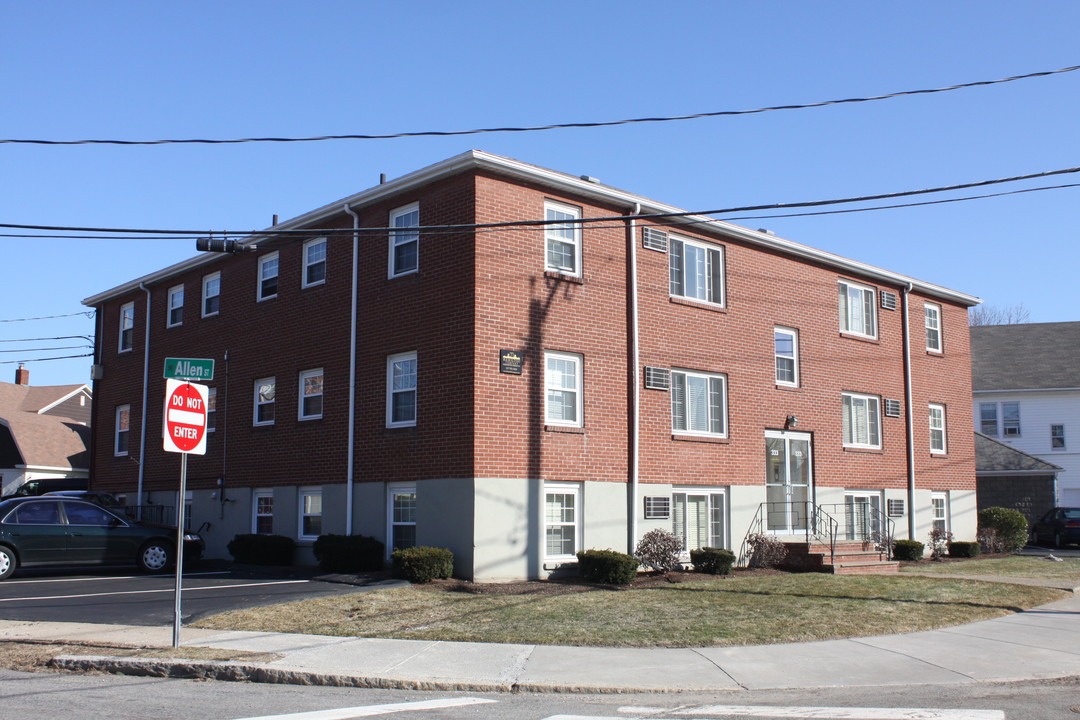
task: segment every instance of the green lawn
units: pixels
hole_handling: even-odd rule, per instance
[[[959,562],[926,562],[902,567],[901,572],[912,572],[942,574],[1042,578],[1080,581],[1080,558],[1066,558],[1059,562],[1050,561],[1044,557],[1022,556],[1012,556],[1002,558],[972,559]]]
[[[413,587],[323,598],[220,614],[194,623],[195,627],[347,636],[459,641],[593,646],[680,647],[744,645],[817,640],[908,632],[959,624],[1004,615],[1065,597],[1065,592],[1044,588],[952,579],[891,575],[837,576],[818,574],[784,574],[736,577],[708,578],[635,589],[587,589],[561,594],[538,591],[509,594],[472,593]]]

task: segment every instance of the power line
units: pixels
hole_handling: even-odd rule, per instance
[[[647,117],[609,121],[562,123],[532,126],[482,128],[466,130],[435,130],[391,133],[387,134],[351,134],[302,137],[262,137],[223,139],[164,139],[143,141],[110,139],[58,140],[30,139],[0,139],[0,144],[73,145],[111,145],[134,146],[181,144],[222,144],[311,142],[335,140],[381,140],[411,137],[441,137],[471,135],[488,133],[529,132],[560,129],[606,127],[642,123],[673,122],[713,117],[746,115],[785,110],[798,110],[845,104],[879,101],[899,97],[939,93],[975,87],[992,85],[1070,72],[1080,69],[1080,65],[1053,70],[1030,73],[993,80],[971,82],[936,88],[904,91],[872,96],[829,100],[810,103],[771,106],[753,109],[704,112],[686,115]]]
[[[84,345],[78,345],[76,346],[60,346],[36,348],[24,348],[12,350],[0,350],[0,353],[22,353],[33,352],[52,351],[72,349],[83,349],[92,348],[92,346]]]
[[[39,358],[20,360],[10,360],[0,361],[0,364],[9,364],[35,362],[81,358],[86,357],[91,357],[94,353],[86,353],[84,354],[43,358]]]
[[[28,318],[6,319],[0,319],[0,323],[6,323],[32,321],[73,317],[78,316],[93,317],[93,311],[87,312],[80,312],[58,315]]]
[[[1008,183],[1080,172],[1080,166],[1050,171],[922,189],[835,199],[747,206],[697,211],[686,211],[620,216],[620,219],[653,220],[768,210],[778,210],[846,204],[943,192]],[[303,236],[330,234],[346,234],[354,232],[387,232],[391,228],[383,227],[343,228],[314,228],[244,231],[173,230],[108,228],[0,223],[0,228],[36,230],[47,232],[110,233],[116,235],[171,235],[175,239],[213,235],[262,237]],[[419,226],[411,229],[419,232],[434,233],[438,231],[455,232],[493,228],[534,227],[565,224],[566,220],[526,220],[468,224]],[[571,224],[588,225],[613,221],[612,216],[574,219]]]
[[[34,338],[12,339],[4,339],[0,340],[0,343],[21,342],[42,342],[72,339],[80,339],[92,342],[94,338],[87,336],[57,336],[59,337],[45,338]]]

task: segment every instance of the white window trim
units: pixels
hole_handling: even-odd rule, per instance
[[[942,305],[932,303],[924,303],[924,323],[927,337],[926,348],[927,352],[939,354],[943,353]],[[932,330],[937,332],[937,343],[935,347],[931,342],[930,333]]]
[[[541,508],[542,545],[545,561],[576,561],[576,552],[583,548],[582,540],[583,510],[582,503],[583,493],[580,485],[563,483],[545,483],[543,487],[544,496]],[[573,524],[563,523],[558,523],[559,527],[570,525],[574,528],[574,551],[570,554],[563,554],[549,555],[547,548],[547,530],[549,526],[546,515],[547,499],[548,494],[566,494],[574,496],[574,520]]]
[[[298,494],[297,521],[297,539],[303,541],[308,541],[317,539],[319,535],[308,535],[304,534],[304,519],[307,517],[319,517],[321,520],[325,518],[321,501],[323,494],[321,487],[301,487]],[[305,514],[305,498],[317,495],[320,499],[320,511],[317,515],[313,513],[309,514]],[[320,531],[325,535],[325,527]]]
[[[777,385],[789,387],[798,387],[800,383],[799,333],[797,329],[781,326],[774,326],[774,364],[775,381]],[[787,335],[791,337],[793,353],[791,358],[793,361],[793,381],[779,379],[779,360],[782,356],[776,353],[775,344],[775,336],[778,334]]]
[[[838,281],[839,288],[852,288],[858,290],[861,294],[869,293],[870,299],[868,303],[865,299],[860,299],[864,310],[868,308],[873,332],[865,332],[866,318],[863,318],[864,324],[864,329],[854,329],[850,327],[850,312],[846,314],[840,312],[839,297],[838,295],[838,311],[840,330],[843,334],[873,339],[877,339],[878,331],[877,290],[873,287],[847,280],[842,279]],[[845,289],[844,295],[847,299],[848,293]]]
[[[1064,423],[1052,423],[1050,426],[1050,449],[1054,452],[1063,452],[1067,450],[1067,437]],[[1054,447],[1054,439],[1060,437],[1062,443],[1060,447]],[[1055,436],[1054,432],[1054,428],[1061,428],[1061,432],[1060,436]]]
[[[671,372],[671,422],[672,434],[694,436],[718,438],[727,438],[729,425],[728,414],[728,398],[729,392],[726,374],[700,371],[681,368],[673,368]],[[711,386],[712,380],[720,380],[720,392],[719,417],[721,429],[718,433],[711,429],[707,431],[677,428],[675,407],[677,374],[687,378],[693,377],[707,380]],[[686,400],[684,400],[684,408],[685,424],[689,425],[689,414],[685,406]],[[711,428],[711,401],[710,399],[709,422]]]
[[[388,356],[386,370],[386,427],[390,428],[411,427],[416,426],[419,412],[418,402],[419,370],[418,355],[416,351],[412,351]],[[404,360],[413,360],[416,364],[416,380],[410,391],[414,393],[414,416],[412,420],[393,421],[393,402],[395,391],[393,387],[394,371],[394,363]],[[408,388],[396,392],[409,392]]]
[[[724,246],[699,240],[685,236],[671,235],[669,241],[669,293],[671,297],[681,298],[693,302],[702,303],[719,307],[726,307],[726,254]],[[682,275],[683,290],[686,284],[685,253],[686,246],[704,250],[707,252],[714,251],[718,253],[719,267],[713,267],[711,276],[708,272],[708,255],[706,255],[706,280],[707,298],[700,298],[684,293],[673,292],[671,274],[675,272],[671,265],[676,255],[683,259]],[[719,297],[707,297],[714,287]],[[683,246],[677,251],[673,248],[677,244]]]
[[[215,432],[217,428],[217,410],[216,406],[217,400],[217,387],[209,387],[207,393],[207,419],[206,432]],[[212,427],[210,422],[211,416],[214,420],[214,424]]]
[[[132,352],[134,346],[135,306],[134,302],[129,302],[124,304],[120,307],[119,318],[118,349],[118,353]],[[129,344],[125,348],[125,331],[129,331]]]
[[[273,425],[276,420],[276,376],[268,376],[255,380],[253,388],[253,411],[252,422],[253,426],[266,426]],[[260,385],[265,383],[269,380],[274,386],[274,398],[265,402],[260,402]],[[261,405],[274,405],[274,419],[267,421],[260,421],[258,410]]]
[[[544,421],[546,425],[566,427],[584,427],[583,408],[583,356],[579,354],[553,351],[544,351]],[[550,389],[562,392],[571,392],[575,393],[574,402],[575,420],[552,419],[548,402]],[[558,359],[574,363],[575,379],[576,386],[573,390],[552,384],[548,366],[548,359]]]
[[[388,257],[388,278],[393,278],[418,273],[419,269],[419,202],[415,202],[405,206],[391,211],[389,218]],[[395,266],[396,248],[400,245],[408,244],[413,242],[417,244],[416,267],[398,272]],[[417,212],[417,224],[408,226],[396,227],[395,222],[400,218],[408,215],[413,212]],[[399,238],[409,238],[399,244]],[[418,228],[414,231],[408,229]]]
[[[272,262],[276,263],[274,278],[278,280],[277,288],[280,289],[280,264],[279,253],[275,251],[260,257],[258,264],[258,273],[256,286],[257,296],[257,302],[264,301],[278,297],[278,290],[271,294],[263,295],[263,283],[266,278],[264,275],[264,270],[265,266]]]
[[[947,533],[951,531],[949,493],[946,491],[932,491],[930,504],[931,514],[931,530],[934,526],[934,522],[940,519],[944,521],[944,529]],[[936,509],[933,503],[935,499],[942,499],[943,517],[939,519],[936,515]]]
[[[114,414],[114,441],[113,446],[114,452],[114,456],[120,457],[129,455],[131,438],[131,417],[130,413],[131,407],[130,403],[116,407]],[[127,443],[126,442],[127,449],[119,451],[120,427],[120,421],[121,413],[126,411],[128,414],[128,427],[125,431]]]
[[[251,514],[251,534],[259,534],[258,525],[258,519],[263,516],[258,513],[259,506],[258,501],[261,498],[270,498],[273,502],[274,496],[272,489],[257,489],[252,493]],[[272,512],[268,516],[273,524],[274,513]]]
[[[873,424],[877,430],[877,442],[858,443],[854,439],[857,435],[854,423],[855,417],[848,418],[849,425],[852,429],[852,438],[851,442],[842,437],[842,443],[844,447],[868,449],[882,449],[881,404],[880,396],[849,392],[843,392],[841,412],[846,413],[843,401],[844,397],[867,402],[867,410],[866,414],[867,422],[867,435],[870,436],[871,422],[871,417],[874,417]],[[841,422],[841,432],[843,437],[843,422]],[[871,403],[873,407],[873,413],[871,413]]]
[[[325,284],[328,273],[328,241],[326,237],[318,237],[307,241],[303,244],[302,253],[301,288],[306,288],[313,287]],[[309,261],[308,254],[311,247],[318,244],[322,244],[324,248],[323,256],[322,260],[318,261],[324,263],[324,272],[322,278],[312,282],[308,282],[308,272],[310,267],[315,264]]]
[[[929,411],[930,447],[931,454],[947,454],[947,421],[945,405],[937,403],[930,403],[928,407]],[[941,448],[935,448],[933,439],[934,431],[940,431],[941,435]],[[940,411],[940,426],[935,425],[935,411]]]
[[[166,327],[177,327],[183,325],[183,315],[185,299],[184,296],[184,290],[185,286],[181,284],[168,289],[166,313]],[[178,309],[180,310],[180,321],[173,322],[173,311]],[[180,303],[178,307],[174,306],[174,299],[178,294],[180,298]]]
[[[319,368],[299,372],[298,395],[298,420],[302,421],[319,419],[323,418],[322,403],[325,399],[324,386],[320,386],[320,391],[312,396],[318,395],[321,399],[320,404],[320,412],[316,414],[304,415],[305,383],[306,379],[310,377],[323,377],[323,368]],[[325,382],[325,378],[323,378],[323,383]]]
[[[394,517],[394,501],[395,495],[404,494],[412,494],[417,497],[415,483],[389,483],[387,487],[386,508],[386,521],[387,535],[385,539],[385,549],[386,559],[390,561],[394,548],[394,528],[400,526],[417,526],[416,520],[410,522],[395,522]]]
[[[207,275],[203,277],[202,282],[201,317],[208,317],[220,314],[221,294],[221,273],[218,271]],[[215,297],[218,299],[218,309],[211,312],[206,312],[207,300]],[[216,280],[217,282],[217,292],[212,295],[208,294],[208,286]]]
[[[1023,429],[1022,418],[1019,401],[1012,401],[1004,402],[999,403],[1000,433],[1002,438],[1018,438],[1022,437]],[[1007,421],[1005,412],[1006,406],[1016,406],[1016,432],[1008,432]]]
[[[710,540],[709,547],[730,548],[729,525],[729,509],[726,489],[712,488],[705,489],[699,486],[682,487],[678,485],[672,489],[671,500],[671,532],[679,537],[675,532],[675,528],[681,521],[682,527],[683,557],[689,557],[687,546],[689,524],[685,514],[681,519],[676,517],[677,511],[676,495],[691,496],[707,496],[708,508],[708,533]],[[717,497],[719,497],[722,528],[718,543],[714,545],[710,542],[714,537],[712,533],[712,514]],[[688,506],[688,502],[684,507],[684,514]]]
[[[544,260],[545,270],[579,278],[582,274],[582,225],[578,223],[572,226],[572,237],[568,239],[560,235],[549,234],[548,230],[553,226],[545,225]],[[551,265],[549,258],[549,245],[551,241],[573,245],[574,265],[573,270]],[[544,204],[544,219],[548,220],[548,211],[554,211],[572,215],[574,219],[580,220],[582,216],[582,208],[575,206],[548,200]],[[572,220],[563,220],[563,224],[573,222]]]

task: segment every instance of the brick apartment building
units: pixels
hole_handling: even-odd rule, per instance
[[[977,298],[775,237],[704,217],[640,218],[679,210],[604,184],[472,150],[244,238],[257,252],[201,255],[84,300],[97,311],[93,486],[128,495],[128,502],[176,503],[180,458],[161,449],[165,357],[214,358],[212,430],[206,456],[190,456],[187,501],[215,556],[236,533],[263,532],[293,536],[303,547],[298,562],[310,562],[308,546],[321,532],[374,535],[391,547],[417,543],[451,548],[461,577],[490,580],[545,576],[585,548],[632,549],[643,533],[660,526],[684,537],[687,546],[739,547],[750,529],[797,537],[823,516],[836,518],[842,536],[895,527],[895,536],[925,540],[934,524],[974,540],[976,501],[967,310]]]

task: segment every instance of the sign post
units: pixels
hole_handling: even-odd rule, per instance
[[[181,453],[180,485],[177,506],[177,527],[175,557],[175,571],[173,647],[179,647],[181,622],[181,595],[183,563],[187,461],[189,454],[205,454],[208,392],[207,386],[170,378],[166,381],[165,415],[163,426],[163,446],[165,451]],[[209,377],[212,378],[213,361],[209,361]],[[167,361],[166,372],[170,368]]]

